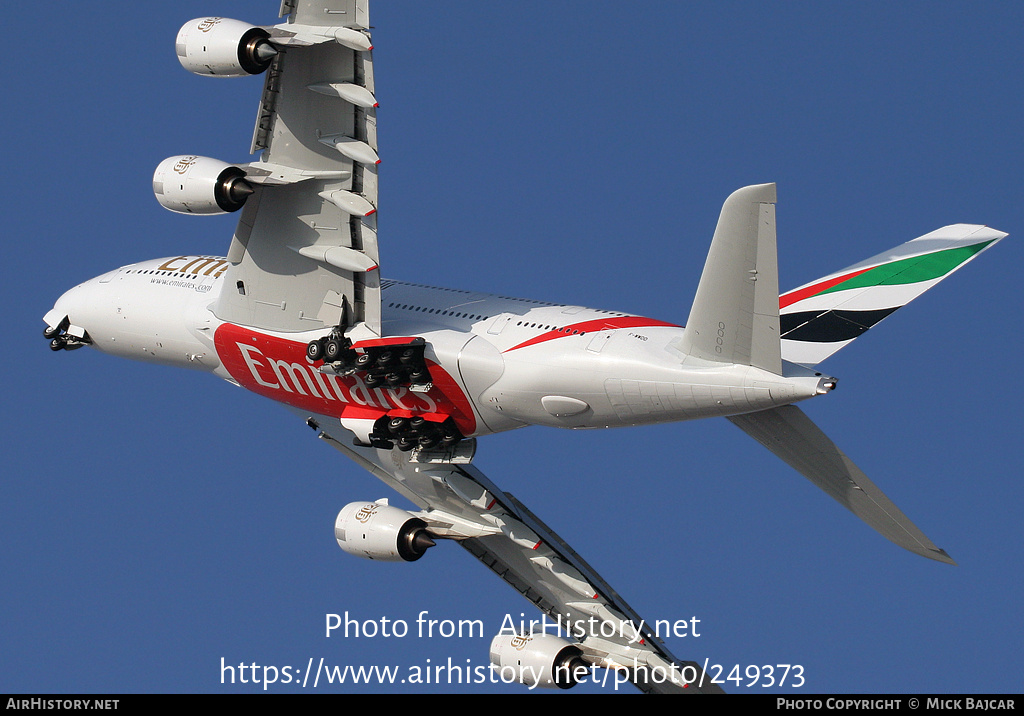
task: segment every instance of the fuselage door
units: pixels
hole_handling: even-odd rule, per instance
[[[600,353],[614,333],[610,330],[603,330],[596,333],[587,346],[588,351],[596,353]]]
[[[506,313],[498,316],[493,320],[487,331],[488,334],[493,335],[497,335],[501,333],[511,320],[513,316]]]

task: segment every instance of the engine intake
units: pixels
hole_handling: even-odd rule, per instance
[[[239,210],[254,191],[253,187],[245,180],[246,173],[239,167],[214,159],[192,155],[169,157],[159,164],[154,174],[153,185],[154,194],[161,205],[170,210],[179,213],[203,215],[223,214]]]
[[[498,634],[492,641],[490,649],[490,660],[503,680],[513,680],[531,687],[555,688],[568,689],[577,684],[588,672],[590,667],[582,658],[581,650],[569,642],[555,635],[543,633],[521,635]]]
[[[372,502],[357,502],[346,505],[339,513],[335,525],[335,535],[340,547],[349,554],[365,558],[384,561],[416,561],[435,543],[427,531],[425,522],[404,510],[388,505],[386,501]]]
[[[277,51],[269,41],[269,33],[265,29],[237,20],[217,17],[195,18],[181,27],[176,38],[176,52],[183,67],[191,72],[204,76],[219,77],[240,77],[262,73],[270,66]]]

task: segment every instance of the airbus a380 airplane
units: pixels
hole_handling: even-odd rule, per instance
[[[421,510],[413,514],[382,501],[349,503],[338,515],[334,534],[345,552],[372,559],[413,562],[440,539],[455,540],[551,617],[571,625],[566,639],[550,634],[498,635],[491,644],[491,663],[531,685],[568,687],[594,666],[619,669],[645,691],[720,692],[698,665],[674,658],[632,609],[555,533],[472,465],[478,437],[533,424],[582,430],[725,416],[890,540],[929,559],[952,563],[794,404],[831,391],[837,382],[815,366],[1006,236],[981,225],[950,225],[780,296],[776,264],[774,184],[740,188],[725,201],[686,326],[627,314],[380,279],[376,228],[377,170],[376,104],[367,0],[283,0],[280,24],[260,27],[219,17],[191,20],[178,33],[176,50],[183,67],[203,76],[233,77],[267,73],[252,148],[259,161],[237,165],[197,156],[170,157],[159,165],[152,181],[158,201],[173,211],[194,214],[242,213],[226,257],[175,256],[122,267],[67,291],[44,318],[52,350],[91,346],[105,353],[207,371],[291,407],[327,442],[406,497]]]

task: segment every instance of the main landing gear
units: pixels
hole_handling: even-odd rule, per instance
[[[339,331],[335,330],[328,336],[310,342],[307,346],[307,356],[312,362],[322,361],[332,364],[338,362],[344,364],[347,360],[354,360],[355,353],[352,349],[352,343],[350,339],[342,335]]]
[[[432,386],[431,377],[424,358],[425,341],[421,338],[403,338],[363,341],[353,344],[351,340],[335,330],[330,335],[310,342],[307,346],[307,356],[312,362],[322,361],[336,373],[343,376],[361,373],[368,388],[386,387],[391,388],[407,387],[414,392],[428,392]]]
[[[420,337],[393,337],[352,342],[339,326],[328,335],[307,343],[306,357],[313,363],[322,363],[321,371],[329,371],[343,377],[359,375],[368,389],[386,388],[391,389],[406,388],[412,392],[427,393],[434,387],[425,356],[426,341]],[[447,453],[455,454],[455,449],[464,438],[450,415],[442,412],[418,413],[402,408],[385,408],[366,434],[366,426],[345,425],[363,438],[356,438],[376,448],[390,450],[395,447],[404,452],[416,450],[416,455],[442,457]],[[346,416],[342,414],[342,424],[346,424]]]
[[[391,449],[396,446],[400,451],[407,452],[417,448],[424,450],[440,449],[445,450],[454,446],[463,438],[451,417],[414,415],[406,416],[385,415],[377,420],[369,437],[371,445],[376,448]]]

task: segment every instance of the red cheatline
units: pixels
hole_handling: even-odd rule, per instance
[[[508,352],[558,338],[611,329],[650,327],[680,327],[675,324],[637,316],[624,316],[604,319],[598,319],[574,324],[548,332],[512,347],[504,352]]]
[[[793,291],[780,297],[780,309],[792,304],[798,301],[829,289],[841,283],[853,278],[870,270],[870,268],[866,268],[861,270],[826,280],[799,290]]]

